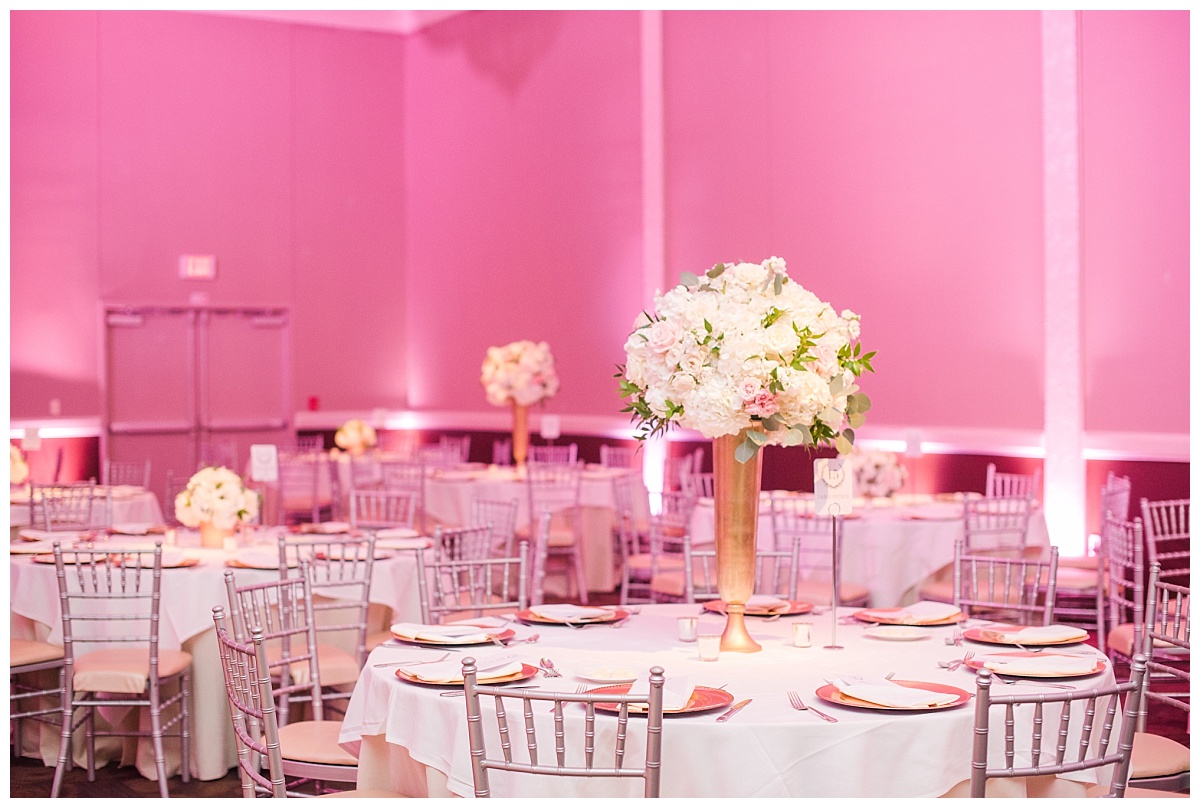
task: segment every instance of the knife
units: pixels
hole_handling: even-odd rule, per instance
[[[727,711],[717,718],[717,722],[724,722],[730,718],[750,703],[753,699],[746,699],[735,704]]]

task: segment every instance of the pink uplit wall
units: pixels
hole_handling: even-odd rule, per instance
[[[314,394],[328,407],[405,406],[405,332],[402,37],[289,25],[213,15],[166,12],[12,12],[12,414],[17,417],[46,416],[49,398],[60,398],[64,415],[100,413],[100,303],[177,305],[201,291],[213,305],[285,305],[293,310],[293,401],[297,410]],[[215,282],[179,280],[177,258],[184,253],[215,254],[218,263]]]
[[[1189,433],[1190,339],[1190,44],[1187,11],[1085,12],[1081,24],[1081,108],[1083,183],[1084,324],[1086,429]],[[1144,394],[1149,401],[1134,402]]]
[[[613,377],[629,327],[643,302],[642,17],[639,11],[476,11],[457,14],[406,36],[206,13],[123,11],[11,12],[11,415],[42,418],[55,398],[69,417],[101,414],[101,303],[184,304],[199,290],[215,304],[282,305],[292,309],[292,404],[301,411],[312,396],[327,410],[413,409],[491,414],[477,376],[486,347],[518,339],[548,340],[563,379],[553,412],[620,418]],[[875,405],[866,428],[1002,428],[1037,435],[1043,429],[1044,325],[1053,304],[1044,300],[1041,15],[1037,12],[723,12],[663,11],[663,166],[665,186],[665,285],[719,261],[783,256],[798,280],[837,307],[859,311],[878,372],[863,383]],[[1082,264],[1087,431],[1187,433],[1189,426],[1189,40],[1187,12],[1080,13]],[[217,255],[217,281],[179,281],[175,262],[185,252]]]
[[[865,346],[879,351],[875,374],[862,381],[875,406],[870,422],[892,424],[1040,428],[1042,417],[1042,297],[1040,27],[1039,13],[701,12],[665,15],[665,47],[667,152],[667,271],[672,279],[722,260],[761,260],[773,254],[786,258],[793,277],[837,308],[861,313]]]
[[[562,385],[551,405],[556,413],[612,414],[620,410],[613,374],[640,303],[641,205],[638,13],[530,11],[524,12],[477,12],[454,17],[412,36],[407,53],[407,157],[410,404],[417,409],[488,409],[478,375],[487,347],[521,339],[546,340],[552,348]]]

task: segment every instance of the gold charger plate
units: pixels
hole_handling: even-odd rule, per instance
[[[1091,676],[1103,672],[1107,667],[1104,660],[1097,657],[1094,661],[1093,670],[1085,673],[1069,673],[1065,674],[1047,673],[1017,673],[1001,672],[1001,675],[1012,676],[1019,678],[1045,678],[1050,679],[1071,678]],[[1037,652],[1014,651],[1004,653],[990,654],[981,658],[973,658],[965,662],[966,666],[974,670],[982,669],[988,659],[1045,657],[1049,655]]]
[[[782,616],[799,615],[811,612],[814,604],[800,601],[788,601],[786,606],[773,609],[767,609],[759,607],[748,607],[745,611],[746,616],[773,616],[778,615]],[[703,603],[704,610],[720,614],[726,614],[726,602],[719,599]]]
[[[522,662],[522,669],[518,672],[502,676],[486,678],[478,678],[477,683],[483,685],[496,684],[520,681],[531,678],[538,673],[538,668]],[[455,682],[439,682],[427,681],[411,675],[397,668],[396,676],[402,680],[416,684],[439,687],[463,687],[464,683],[461,679]]]
[[[605,623],[614,622],[631,616],[628,611],[617,609],[609,610],[603,615],[570,620],[547,618],[536,614],[529,609],[516,612],[516,618],[524,622],[554,625],[576,625],[588,623]]]
[[[417,639],[412,637],[408,637],[392,632],[392,637],[398,641],[423,646],[460,646],[483,645],[491,643],[493,637],[502,641],[507,641],[515,636],[515,632],[511,629],[505,629],[496,633],[488,633],[488,638],[481,640],[473,640],[463,641],[459,639],[451,638],[444,640]],[[480,630],[487,632],[486,628]]]
[[[956,701],[936,706],[898,707],[887,706],[861,700],[844,694],[833,684],[824,685],[816,691],[817,697],[828,703],[864,709],[908,712],[946,709],[959,706],[969,701],[973,694],[960,688],[939,683],[907,680],[891,680],[895,684],[907,687],[939,693],[956,695]]]
[[[978,627],[968,629],[962,633],[964,639],[982,643],[1013,646],[1017,644],[1015,635],[1028,626],[1005,626],[984,628]],[[1085,641],[1088,637],[1087,632],[1083,632],[1083,636],[1069,639],[1045,641],[1022,641],[1021,644],[1027,646],[1043,646],[1076,644]]]
[[[684,707],[672,710],[664,708],[664,715],[677,715],[710,711],[731,705],[734,700],[732,694],[722,689],[696,685],[688,702]],[[587,694],[612,695],[627,695],[633,683],[588,689]],[[594,705],[596,710],[614,713],[619,712],[621,705],[617,703],[598,702]],[[627,706],[630,714],[646,713],[646,706],[631,704]]]
[[[917,627],[953,625],[966,619],[962,613],[942,620],[914,623],[906,623],[899,619],[887,619],[887,614],[892,613],[898,615],[903,612],[903,607],[893,608],[870,609],[857,611],[851,616],[861,621],[869,623],[876,623],[892,625],[904,625]]]

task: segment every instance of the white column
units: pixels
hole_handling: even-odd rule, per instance
[[[642,305],[646,311],[652,311],[654,294],[664,287],[665,261],[665,212],[662,10],[641,10],[641,82],[643,237]],[[663,490],[667,445],[665,440],[658,438],[645,441],[644,480],[648,490],[657,495]]]
[[[1080,207],[1078,38],[1077,11],[1042,11],[1043,74],[1044,202],[1044,307],[1045,327],[1044,384],[1045,388],[1044,437],[1045,461],[1044,486],[1045,511],[1050,539],[1066,555],[1083,555],[1085,545],[1086,467],[1083,454],[1084,408],[1082,368],[1081,290],[1081,230]]]

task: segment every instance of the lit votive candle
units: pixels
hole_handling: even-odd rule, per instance
[[[699,659],[703,661],[715,661],[719,659],[721,638],[721,634],[700,634],[697,639]]]
[[[793,624],[792,629],[793,646],[806,648],[811,646],[812,642],[812,623],[808,622],[798,622]]]
[[[687,642],[694,642],[697,638],[697,629],[698,619],[695,617],[680,617],[678,620],[678,636],[680,640]]]

